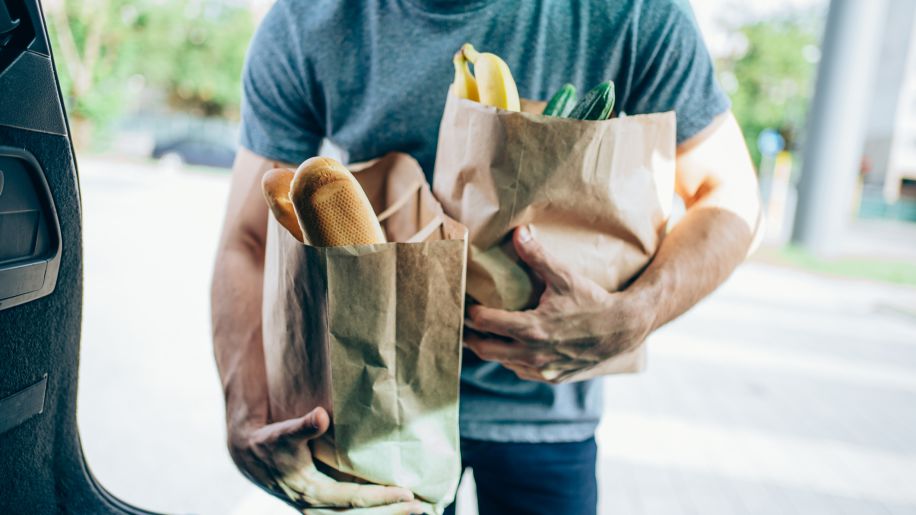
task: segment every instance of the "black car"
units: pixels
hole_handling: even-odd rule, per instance
[[[186,137],[163,142],[157,142],[152,152],[152,157],[156,159],[168,159],[172,156],[184,164],[208,166],[222,168],[231,168],[235,158],[235,148],[223,142],[213,141],[198,138]]]

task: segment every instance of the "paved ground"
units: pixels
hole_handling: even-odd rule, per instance
[[[848,257],[879,257],[884,259],[916,262],[916,224],[897,220],[858,220],[854,226],[855,230],[850,232],[844,240],[840,251],[841,255]]]
[[[650,340],[650,369],[642,375],[607,379],[607,414],[600,429],[601,514],[615,515],[820,514],[916,514],[916,289],[823,277],[753,263],[743,266],[719,292]],[[165,512],[216,514],[291,513],[241,478],[225,452],[222,401],[209,343],[208,282],[228,182],[224,175],[179,173],[84,158],[81,163],[85,226],[86,286],[79,420],[89,465],[111,492],[142,507]],[[475,513],[468,501],[474,493],[467,489],[461,494],[463,515]]]

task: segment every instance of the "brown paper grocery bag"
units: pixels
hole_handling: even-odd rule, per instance
[[[439,132],[433,190],[447,214],[469,227],[470,258],[467,285],[468,294],[483,305],[516,310],[536,305],[538,292],[523,265],[519,263],[511,242],[511,230],[520,225],[529,224],[540,242],[565,265],[584,274],[611,292],[621,289],[643,269],[655,253],[663,237],[674,193],[675,117],[673,112],[632,116],[601,121],[586,121],[544,116],[523,101],[523,112],[508,112],[457,97],[449,92]],[[602,374],[640,371],[645,364],[643,347],[567,380],[578,380]]]
[[[445,216],[433,196],[417,162],[405,154],[390,154],[365,166],[351,167],[383,223],[390,243],[323,248],[300,244],[270,216],[264,277],[263,334],[272,421],[301,416],[319,405],[330,412],[333,426],[326,436],[313,442],[313,453],[317,459],[354,480],[409,488],[437,515],[453,500],[460,473],[458,401],[467,244],[467,228]]]

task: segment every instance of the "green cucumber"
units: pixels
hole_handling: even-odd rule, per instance
[[[603,120],[607,119],[611,116],[615,101],[615,90],[613,81],[608,81],[598,85],[588,92],[586,96],[577,104],[569,114],[569,118],[584,120]]]
[[[551,98],[547,104],[542,114],[548,116],[563,117],[567,117],[572,110],[576,103],[577,98],[576,89],[574,85],[567,83],[558,90]]]

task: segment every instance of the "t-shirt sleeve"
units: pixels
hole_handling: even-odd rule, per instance
[[[698,28],[683,8],[668,0],[646,0],[636,27],[636,48],[633,66],[633,88],[621,109],[629,114],[675,111],[677,119],[677,144],[682,143],[706,128],[714,118],[729,109],[730,102],[716,81],[713,64]]]
[[[241,124],[240,145],[263,157],[292,164],[299,163],[318,153],[324,131],[314,108],[315,99],[309,84],[310,78],[302,71],[306,66],[299,41],[290,25],[290,17],[283,2],[278,2],[271,9],[261,23],[250,45],[244,67],[242,81]]]

